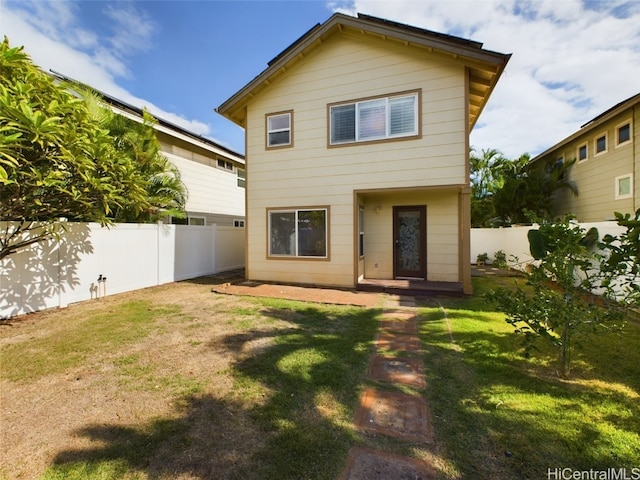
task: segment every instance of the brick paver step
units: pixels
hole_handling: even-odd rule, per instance
[[[416,335],[408,335],[391,332],[384,332],[384,331],[377,334],[375,344],[378,351],[397,351],[415,354],[419,354],[422,352],[419,340]]]
[[[383,331],[393,333],[401,333],[405,334],[418,335],[418,327],[417,322],[413,319],[406,320],[394,319],[387,319],[385,320],[381,320],[380,325],[380,330]]]
[[[424,398],[410,395],[403,393],[366,389],[360,399],[360,404],[356,413],[355,426],[365,432],[390,436],[416,442],[428,443],[433,441],[428,413],[427,404]]]
[[[436,478],[435,473],[435,469],[430,465],[423,461],[394,454],[361,447],[353,447],[350,451],[348,457],[346,466],[339,480],[388,480],[392,479],[396,480],[410,479],[433,480]]]
[[[417,357],[391,357],[380,355],[373,355],[370,362],[368,372],[368,376],[373,379],[387,382],[404,384],[419,387],[425,387],[424,370],[422,360]]]

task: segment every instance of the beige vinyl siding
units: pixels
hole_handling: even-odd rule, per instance
[[[632,135],[633,141],[633,145],[631,146],[633,154],[633,170],[634,176],[633,180],[634,194],[634,200],[633,211],[640,209],[640,105],[636,105],[632,110],[633,114]]]
[[[577,147],[587,142],[589,147],[587,159],[573,164],[568,177],[578,185],[579,194],[577,198],[568,192],[562,192],[556,195],[557,201],[557,213],[573,213],[581,222],[594,222],[614,219],[614,211],[632,213],[638,206],[639,191],[637,184],[638,167],[637,154],[634,168],[634,152],[638,151],[637,119],[632,119],[631,109],[577,138],[547,158],[555,158],[564,153],[566,159],[577,158]],[[633,186],[636,193],[635,198],[615,199],[615,177],[633,173]],[[617,127],[627,120],[632,120],[632,142],[616,148]],[[596,156],[593,147],[595,139],[603,134],[607,133],[607,152]]]
[[[247,159],[249,182],[247,193],[249,275],[250,279],[353,286],[357,243],[354,234],[353,191],[361,189],[407,188],[465,184],[466,108],[464,66],[446,57],[367,36],[342,34],[333,36],[269,85],[247,107]],[[374,96],[390,95],[421,89],[422,138],[328,148],[328,104],[356,100]],[[267,208],[316,206],[330,204],[329,229],[330,257],[328,261],[267,259]],[[433,241],[434,253],[428,252],[434,260],[438,258],[445,263],[429,265],[428,272],[438,278],[458,281],[457,251],[457,197],[453,196],[449,210],[454,213],[440,216],[435,212],[434,219],[446,217],[443,233],[447,239],[446,253],[439,251],[438,241]],[[268,112],[294,111],[294,148],[265,151],[264,115]],[[388,266],[389,258],[383,267],[388,279],[393,275]],[[385,227],[385,239],[392,235],[390,224]]]
[[[374,279],[384,279],[393,278],[393,236],[392,232],[393,216],[393,206],[412,205],[426,205],[427,263],[427,280],[432,281],[441,281],[458,282],[459,243],[458,236],[458,192],[425,191],[400,194],[386,193],[364,195],[360,204],[364,203],[366,232],[365,236],[364,277]],[[378,213],[376,207],[381,207]]]

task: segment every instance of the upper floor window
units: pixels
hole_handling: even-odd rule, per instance
[[[553,170],[562,171],[560,178],[562,179],[566,179],[567,177],[567,170],[563,170],[563,166],[565,162],[564,155],[559,155],[556,159],[554,163],[554,167]]]
[[[578,161],[583,161],[587,159],[588,153],[588,147],[586,143],[584,144],[579,146],[578,148],[577,157]]]
[[[223,159],[217,159],[217,164],[218,168],[224,169],[229,171],[233,171],[233,163],[229,161],[227,161]]]
[[[418,113],[419,109],[419,91],[408,93],[329,105],[329,145],[335,145],[409,137],[415,137],[419,135]]]
[[[245,188],[246,186],[246,173],[245,169],[237,168],[237,186],[241,188]]]
[[[598,155],[606,152],[607,150],[607,137],[606,133],[597,137],[595,141],[595,155]]]
[[[292,120],[293,112],[291,111],[272,114],[267,114],[266,118],[267,128],[267,148],[285,147],[292,146],[293,142],[293,137]]]
[[[616,147],[626,144],[631,142],[631,122],[626,122],[616,127]]]

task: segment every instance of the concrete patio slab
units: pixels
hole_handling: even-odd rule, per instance
[[[353,447],[349,453],[346,466],[339,480],[433,480],[436,478],[435,473],[435,469],[430,465],[420,460],[385,452],[378,451],[362,447]]]
[[[361,396],[360,403],[355,420],[356,427],[366,432],[390,436],[416,442],[429,443],[433,440],[426,402],[424,398],[409,395],[402,393],[366,389]]]

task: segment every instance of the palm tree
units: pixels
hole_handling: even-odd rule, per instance
[[[551,220],[553,216],[552,203],[552,195],[559,190],[568,190],[576,196],[579,192],[574,182],[570,181],[568,173],[571,167],[575,163],[575,159],[566,162],[550,161],[544,163],[530,164],[528,155],[523,155],[516,161],[510,164],[505,164],[503,171],[504,179],[504,185],[494,196],[494,205],[496,214],[503,224],[512,224],[530,222],[532,218]]]
[[[482,149],[481,155],[476,155],[476,151],[473,147],[471,150],[470,161],[471,172],[470,176],[472,192],[471,201],[471,218],[472,226],[478,227],[489,226],[491,220],[495,215],[495,211],[493,205],[493,195],[503,186],[502,168],[506,161],[501,152],[495,149]]]

